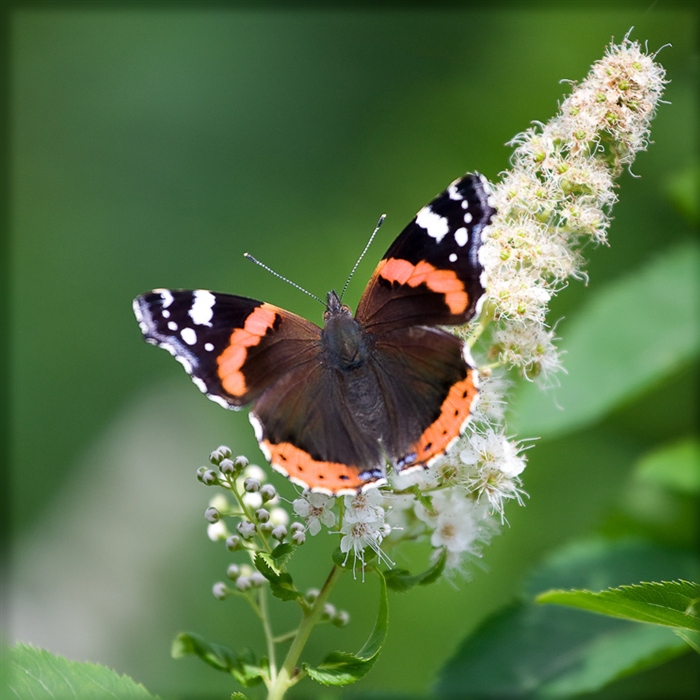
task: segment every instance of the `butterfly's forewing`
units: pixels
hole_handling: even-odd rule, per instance
[[[242,297],[199,290],[191,291],[158,289],[134,299],[134,311],[146,340],[167,350],[183,365],[195,384],[211,399],[227,408],[238,409],[255,399],[279,378],[297,366],[317,358],[319,351],[320,329],[305,319],[266,303]]]
[[[369,332],[383,332],[394,328],[415,325],[456,325],[464,323],[474,316],[484,292],[481,280],[482,269],[478,255],[482,240],[482,232],[495,212],[486,180],[478,174],[468,174],[454,182],[430,203],[422,208],[391,245],[377,267],[364,292],[355,317]]]

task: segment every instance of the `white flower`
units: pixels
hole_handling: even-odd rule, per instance
[[[328,528],[333,526],[336,522],[336,518],[335,514],[332,510],[336,499],[324,494],[305,491],[300,498],[293,501],[293,508],[295,513],[306,521],[309,533],[313,536],[320,532],[322,523]]]
[[[376,553],[379,560],[385,562],[388,566],[393,566],[393,561],[381,550],[381,542],[390,532],[390,528],[381,520],[367,520],[363,521],[347,521],[343,523],[340,531],[343,535],[340,544],[340,549],[346,555],[345,562],[352,551],[354,557],[353,572],[355,568],[355,564],[359,561],[364,571],[365,560],[364,551],[367,546]]]
[[[514,499],[520,505],[524,505],[523,498],[527,494],[520,486],[520,480],[518,476],[511,476],[498,469],[489,466],[481,469],[473,476],[467,479],[467,484],[471,491],[477,494],[477,501],[484,495],[488,501],[493,511],[498,512],[501,517],[501,521],[505,522],[504,509],[504,502],[509,499]]]
[[[345,522],[383,522],[385,514],[383,506],[384,497],[379,488],[373,488],[353,495],[345,495],[344,499],[345,513],[344,518]]]
[[[503,421],[507,404],[505,399],[510,383],[507,379],[499,375],[492,375],[490,376],[480,376],[479,381],[479,391],[472,415],[474,421],[499,424]]]
[[[521,368],[525,377],[529,379],[540,378],[545,381],[554,373],[562,369],[561,362],[558,351],[553,342],[555,338],[555,329],[549,330],[540,325],[509,322],[496,329],[493,335],[493,351],[498,353],[500,361],[508,366]]]
[[[450,553],[480,556],[481,544],[487,544],[494,532],[494,522],[489,516],[487,505],[477,503],[469,497],[465,489],[460,487],[451,487],[432,494],[432,510],[428,510],[421,504],[416,505],[416,515],[432,528],[431,543],[435,548],[444,548]],[[450,560],[454,566],[460,559],[455,557]]]
[[[525,459],[520,456],[518,446],[506,438],[503,433],[489,428],[483,433],[473,433],[468,436],[465,448],[459,453],[459,457],[465,465],[473,466],[479,469],[488,468],[500,471],[510,478],[518,475],[525,469]]]

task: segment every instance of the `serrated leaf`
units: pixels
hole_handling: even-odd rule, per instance
[[[696,495],[700,493],[700,440],[695,437],[685,439],[663,447],[650,453],[641,459],[636,468],[638,476],[648,482],[660,485],[677,491]]]
[[[272,552],[272,557],[279,570],[286,565],[296,550],[296,546],[290,543],[279,543]]]
[[[336,686],[342,686],[358,681],[367,674],[376,661],[386,638],[388,626],[388,611],[387,586],[383,575],[377,571],[380,583],[379,609],[374,627],[367,641],[360,650],[355,654],[340,651],[332,652],[316,667],[304,664],[305,669],[310,677],[323,685]]]
[[[259,684],[265,676],[265,670],[258,665],[250,653],[238,654],[225,646],[211,643],[199,635],[191,633],[180,633],[173,642],[171,652],[172,658],[181,658],[188,655],[194,655],[215,669],[229,673],[234,676],[241,685],[249,687]]]
[[[115,700],[115,698],[133,700],[155,700],[157,696],[150,694],[144,687],[128,677],[120,674],[107,667],[92,663],[70,661],[66,658],[29,645],[19,643],[10,650],[10,657],[7,663],[7,680],[2,697],[7,691],[7,700],[14,698],[22,700],[76,700]]]
[[[644,583],[619,587],[596,592],[585,590],[552,590],[544,592],[537,597],[537,602],[564,605],[615,617],[700,632],[700,620],[693,607],[694,603],[700,595],[700,584],[683,581]]]
[[[295,588],[291,575],[285,572],[281,572],[277,566],[272,560],[271,556],[265,553],[258,553],[255,557],[254,563],[258,571],[269,581],[271,593],[276,597],[282,600],[293,600],[301,597],[302,593]]]
[[[543,392],[533,383],[525,383],[514,397],[511,426],[518,434],[556,436],[593,424],[619,405],[659,382],[698,355],[700,348],[700,325],[697,318],[696,304],[698,271],[700,267],[700,251],[696,245],[684,245],[607,288],[596,291],[572,320],[559,328],[563,339],[560,346],[565,358],[566,374],[559,375],[560,387],[551,392]]]
[[[384,574],[388,588],[398,592],[405,592],[418,585],[427,585],[437,580],[444,569],[446,561],[446,550],[443,549],[437,561],[430,567],[426,570],[413,576],[407,569],[395,569],[383,572]]]
[[[271,555],[263,552],[260,552],[255,555],[254,564],[258,571],[270,581],[278,579],[282,572],[281,570],[273,559]]]

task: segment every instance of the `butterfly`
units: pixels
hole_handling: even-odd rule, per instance
[[[479,174],[466,174],[422,208],[389,247],[367,284],[354,316],[335,291],[328,292],[323,329],[300,316],[265,302],[204,290],[156,289],[134,299],[133,308],[145,340],[167,350],[180,362],[202,393],[225,408],[237,410],[252,402],[250,417],[260,448],[271,465],[300,486],[328,494],[352,493],[386,481],[388,468],[398,473],[429,465],[459,437],[471,414],[478,392],[478,375],[465,342],[441,326],[461,325],[478,315],[484,296],[483,268],[478,257],[485,231],[495,212],[487,180]]]

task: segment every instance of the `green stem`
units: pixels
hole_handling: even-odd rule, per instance
[[[339,567],[333,566],[318,596],[308,611],[304,613],[300,626],[274,683],[269,691],[268,700],[282,700],[288,688],[296,682],[295,671],[298,661],[312,631],[320,618],[325,604],[342,571]]]
[[[271,628],[268,611],[267,598],[265,588],[261,587],[259,593],[259,597],[260,615],[266,639],[269,663],[270,684],[274,687],[277,677],[277,667],[275,653],[275,639]]]

